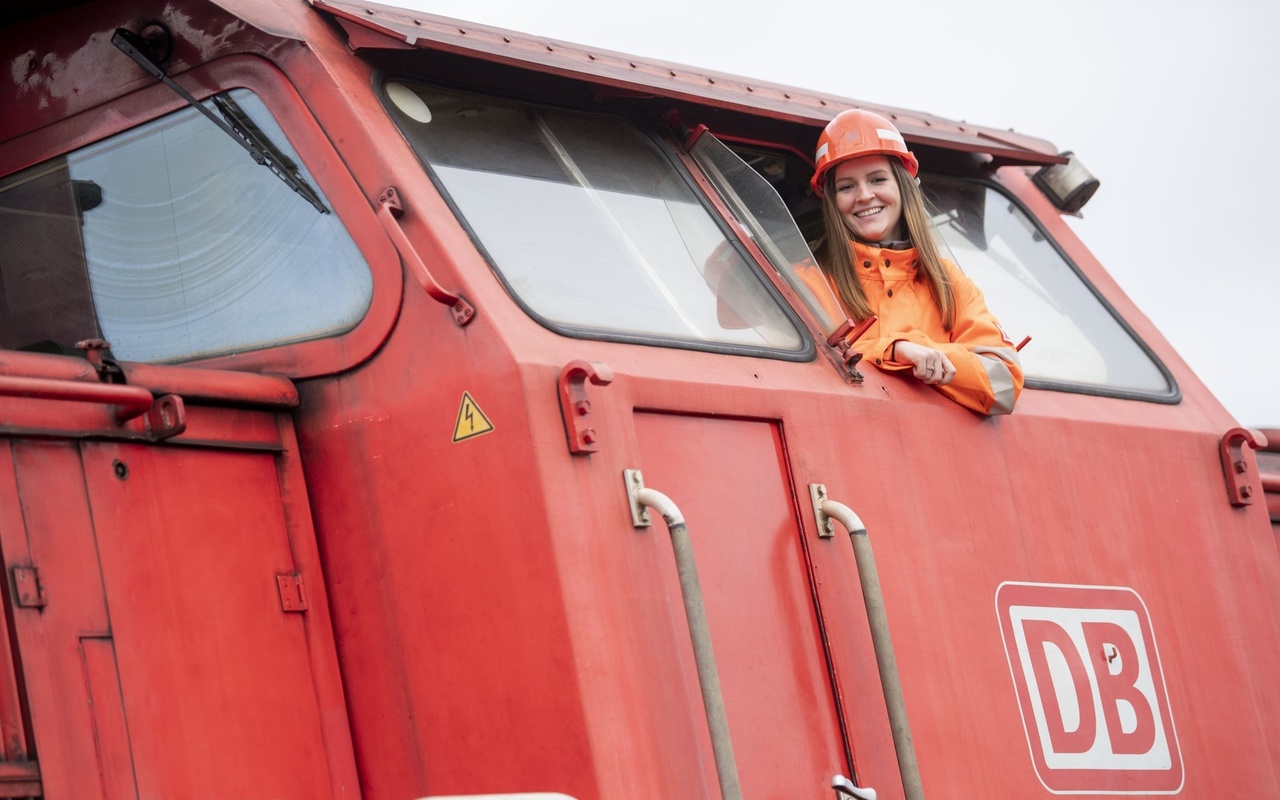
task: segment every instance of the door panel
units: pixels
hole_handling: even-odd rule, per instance
[[[94,733],[97,728],[80,650],[80,636],[110,637],[110,633],[77,444],[65,441],[0,442],[0,503],[7,511],[0,533],[8,586],[13,598],[14,567],[38,567],[46,605],[41,607],[13,605],[13,628],[27,696],[46,798],[117,798],[106,791],[98,765]]]
[[[683,511],[691,536],[744,797],[753,800],[825,796],[832,774],[847,772],[847,760],[809,578],[809,572],[779,426],[769,422],[639,413],[636,422],[645,485],[668,495]],[[689,641],[674,563],[668,571],[667,612],[681,642]],[[697,680],[690,650],[679,655],[684,661],[695,704]],[[704,764],[712,764],[709,741],[704,742]],[[670,552],[670,542],[655,536],[654,543]]]
[[[301,614],[283,612],[276,576],[294,573],[272,453],[148,447],[143,445],[104,442],[83,444],[85,473],[121,674],[142,796],[213,796],[320,797],[331,793],[326,774],[310,765],[325,763],[320,721],[312,692]]]
[[[356,780],[323,585],[291,427],[277,412],[235,410],[236,418],[252,417],[253,442],[242,442],[244,425],[226,425],[224,410],[187,407],[191,427],[204,431],[194,446],[104,440],[0,439],[0,538],[10,589],[15,647],[47,798],[265,797],[306,799],[356,796]],[[34,568],[43,589],[43,604],[21,602],[13,584],[12,567]],[[284,596],[278,577],[299,578],[302,588]]]

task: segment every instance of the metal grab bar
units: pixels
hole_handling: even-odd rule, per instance
[[[115,418],[117,422],[124,422],[146,414],[152,408],[154,401],[152,393],[142,387],[37,378],[15,377],[0,377],[0,396],[73,401],[105,404],[115,406]]]
[[[376,212],[377,218],[412,274],[431,298],[449,307],[458,326],[465,327],[474,319],[475,313],[474,307],[458,294],[446,290],[439,285],[399,224],[397,217],[404,212],[397,190],[393,187],[387,187],[380,195]]]
[[[826,498],[826,488],[818,484],[810,484],[820,535],[831,527],[828,518],[838,521],[850,534],[874,649],[906,800],[924,800],[924,795],[903,697],[900,680],[872,547],[865,527],[857,515],[845,505]]]
[[[644,487],[641,473],[637,470],[623,470],[634,527],[649,527],[648,507],[659,512],[668,526],[676,561],[682,596],[688,622],[702,697],[710,733],[722,800],[741,800],[742,794],[728,727],[724,704],[689,534],[682,513],[670,499],[658,491]]]

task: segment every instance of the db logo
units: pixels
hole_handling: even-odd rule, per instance
[[[1150,619],[1141,598],[1129,588],[1005,582],[996,591],[996,609],[1035,770],[1042,784],[1052,793],[1075,794],[1102,793],[1173,794],[1180,791],[1184,780],[1181,758]]]

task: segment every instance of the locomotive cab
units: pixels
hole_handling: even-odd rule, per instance
[[[856,101],[351,0],[98,2],[50,8],[17,4],[0,24],[0,308],[0,550],[8,579],[0,654],[0,797],[569,797],[577,799],[831,797],[833,785],[875,788],[880,797],[1178,794],[1197,797],[1280,793],[1274,664],[1280,657],[1280,569],[1253,450],[1264,437],[1237,425],[1065,224],[1041,172],[1070,162],[1046,141],[883,106],[918,155],[938,237],[1022,349],[1027,386],[1013,415],[986,418],[850,356],[840,305],[797,278],[821,230],[810,149],[827,120]]]

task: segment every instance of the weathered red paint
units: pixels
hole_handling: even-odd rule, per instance
[[[1268,501],[1232,507],[1218,446],[1237,425],[1087,250],[1029,178],[1034,166],[1062,161],[1048,142],[881,106],[915,147],[990,156],[984,174],[1015,196],[1176,378],[1182,401],[1170,405],[1028,387],[1012,417],[982,420],[919,385],[867,368],[859,385],[847,380],[812,316],[796,311],[825,357],[789,362],[556,335],[523,312],[496,277],[371,88],[384,69],[450,85],[465,63],[468,89],[607,108],[656,123],[669,110],[728,139],[805,153],[828,118],[852,101],[348,1],[106,0],[22,19],[0,29],[0,178],[183,107],[110,45],[110,32],[160,20],[175,34],[170,75],[199,97],[246,86],[265,100],[372,269],[373,305],[349,333],[182,365],[122,363],[100,373],[82,358],[0,350],[0,547],[9,583],[0,640],[0,795],[87,796],[365,798],[554,791],[582,800],[719,797],[669,543],[660,528],[635,529],[620,476],[631,468],[682,507],[695,547],[745,798],[828,797],[831,774],[844,771],[891,799],[903,794],[852,551],[842,536],[819,538],[805,487],[816,482],[858,513],[873,537],[924,788],[929,797],[1051,797],[1033,761],[995,597],[1001,585],[1124,587],[1145,604],[1176,739],[1181,797],[1280,796],[1280,562],[1272,529],[1279,468],[1243,447],[1243,486]],[[183,399],[186,429],[160,443],[141,417],[122,421],[109,405],[147,407],[164,395]],[[484,436],[454,437],[464,392],[493,426]],[[18,603],[12,569],[38,569],[46,605]],[[398,220],[380,200],[393,185],[403,208]]]

